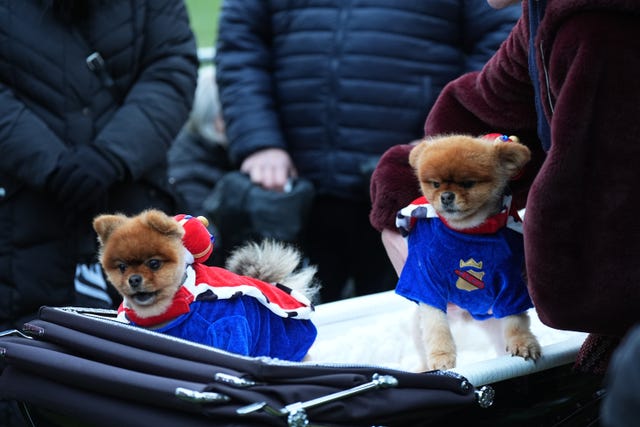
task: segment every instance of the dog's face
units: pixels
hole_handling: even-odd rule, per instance
[[[480,224],[487,218],[500,210],[502,197],[509,180],[518,173],[530,158],[530,152],[527,147],[517,142],[494,141],[462,135],[452,135],[422,140],[410,153],[409,162],[416,172],[423,194],[438,213],[452,228],[461,229],[474,227]]]
[[[149,210],[133,217],[127,217],[123,215],[98,215],[93,222],[93,226],[98,235],[100,246],[100,261],[110,282],[127,302],[127,305],[141,317],[149,317],[161,314],[168,308],[184,277],[185,269],[185,252],[182,244],[183,228],[172,218],[157,210]]]

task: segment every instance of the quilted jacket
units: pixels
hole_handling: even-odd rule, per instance
[[[36,0],[0,1],[0,327],[44,305],[71,304],[75,264],[82,255],[95,255],[94,237],[89,218],[65,228],[66,213],[43,188],[62,153],[79,145],[93,143],[121,164],[127,179],[110,193],[110,210],[132,211],[144,207],[147,203],[166,206],[170,203],[166,175],[166,151],[186,119],[193,100],[197,71],[197,59],[195,43],[183,2],[170,0],[135,1],[131,0],[93,1],[88,15],[78,26],[63,20],[54,13],[50,2]],[[99,52],[105,64],[93,72],[85,61],[94,52]]]
[[[220,20],[216,59],[218,80],[232,159],[238,164],[255,151],[270,147],[284,148],[289,152],[300,175],[313,180],[318,193],[366,201],[368,197],[369,175],[380,155],[389,147],[414,140],[422,135],[424,120],[438,94],[446,83],[465,72],[479,69],[507,36],[520,14],[519,5],[495,12],[484,1],[470,0],[389,1],[385,0],[229,0],[224,2]]]

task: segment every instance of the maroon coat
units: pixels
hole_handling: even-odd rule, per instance
[[[545,154],[536,132],[537,117],[534,90],[528,68],[529,42],[529,7],[523,1],[523,15],[509,37],[482,71],[463,75],[444,89],[426,121],[426,135],[456,132],[475,134],[498,132],[516,135],[533,150],[534,156],[527,173],[515,186],[516,200],[527,208],[524,228],[526,261],[530,293],[542,321],[550,327],[620,336],[640,320],[640,223],[639,218],[640,172],[640,4],[637,0],[548,0],[545,14],[535,34],[535,58],[543,111],[550,125],[551,147]],[[382,158],[372,178],[371,192],[373,207],[370,217],[372,225],[379,230],[394,227],[395,212],[417,196],[419,189],[406,160],[411,146],[392,147]]]

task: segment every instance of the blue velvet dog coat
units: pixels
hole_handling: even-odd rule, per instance
[[[450,228],[435,212],[423,196],[398,212],[397,224],[403,235],[408,236],[408,257],[396,288],[396,293],[416,302],[421,302],[440,309],[446,312],[448,301],[469,311],[475,319],[482,320],[492,317],[498,318],[524,312],[533,306],[523,277],[524,253],[522,234],[518,231],[520,223],[515,220],[513,213],[509,212],[510,197],[505,195],[505,206],[502,212],[490,218],[478,227],[461,232]]]
[[[170,308],[161,315],[150,318],[140,318],[123,303],[119,310],[119,318],[135,325],[154,328],[155,331],[246,356],[266,356],[285,360],[298,361],[304,357],[316,338],[317,331],[309,317],[314,308],[305,297],[283,286],[270,284],[249,277],[237,275],[227,270],[198,263],[187,267],[187,278],[175,296]]]

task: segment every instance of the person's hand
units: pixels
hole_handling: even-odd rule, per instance
[[[47,188],[57,199],[69,214],[78,213],[96,213],[106,206],[107,193],[110,186],[117,181],[119,174],[118,168],[106,156],[93,146],[87,145],[70,151],[60,158],[58,165],[48,179]]]
[[[408,255],[408,246],[406,240],[399,232],[384,228],[381,233],[381,237],[383,245],[392,264],[398,276],[400,276]]]
[[[289,155],[285,150],[277,148],[268,148],[256,152],[247,157],[241,164],[240,170],[249,175],[252,182],[261,186],[266,189],[277,191],[284,191],[286,185],[290,177],[295,177],[297,172]]]

